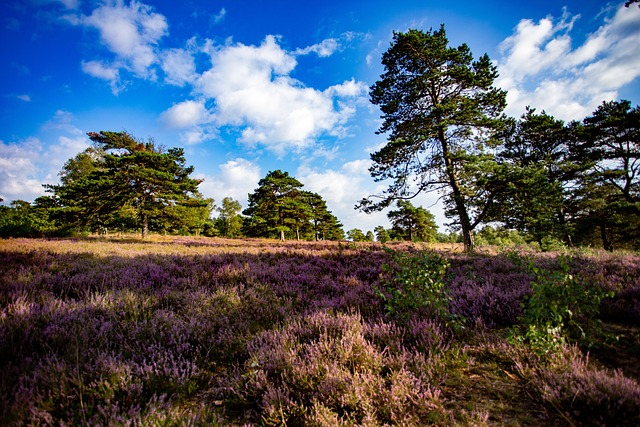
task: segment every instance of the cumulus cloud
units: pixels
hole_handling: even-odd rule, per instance
[[[212,138],[217,135],[215,127],[210,124],[214,118],[207,108],[204,100],[187,100],[174,105],[162,113],[160,117],[160,121],[169,128],[182,129],[181,138],[182,142],[188,145],[193,145]]]
[[[602,25],[579,46],[574,46],[571,32],[580,19],[579,15],[573,16],[566,12],[559,20],[549,17],[538,21],[522,20],[514,30],[514,34],[501,43],[501,56],[497,62],[500,75],[497,84],[508,91],[508,113],[514,116],[521,116],[527,105],[545,110],[556,117],[566,120],[581,119],[590,114],[602,101],[616,99],[621,88],[640,76],[640,9],[619,7],[613,16],[605,19]]]
[[[0,140],[0,196],[7,202],[12,200],[21,199],[30,201],[43,194],[42,182],[37,177],[38,169],[37,164],[42,152],[42,144],[40,140],[33,137],[19,143],[6,143]]]
[[[200,192],[207,197],[213,197],[216,202],[221,202],[224,197],[231,197],[240,202],[245,208],[247,205],[247,196],[255,190],[261,177],[260,167],[256,164],[248,160],[241,158],[236,158],[218,166],[220,170],[219,175],[213,176],[200,175],[196,177],[205,179],[199,187]]]
[[[33,137],[21,141],[6,143],[0,140],[0,195],[6,202],[17,199],[32,201],[36,198],[45,194],[42,183],[55,184],[59,179],[58,174],[67,160],[85,149],[90,145],[87,137],[72,124],[73,116],[68,112],[59,109],[53,117],[42,126],[42,130],[51,137],[52,142]]]
[[[323,91],[305,86],[302,82],[289,77],[297,64],[294,54],[281,48],[275,36],[268,36],[260,46],[247,46],[240,43],[213,48],[211,54],[212,67],[199,77],[195,85],[196,91],[206,98],[215,100],[215,118],[218,126],[231,126],[241,128],[241,141],[250,145],[261,144],[280,155],[290,149],[299,150],[310,146],[315,138],[322,134],[339,135],[342,127],[354,113],[352,106],[345,102],[335,104],[336,98],[356,97],[364,91],[364,85],[352,80],[329,88]]]
[[[205,105],[203,100],[196,101],[192,100],[188,100],[173,105],[173,106],[161,114],[161,120],[168,126],[174,128],[190,128],[210,121],[210,115]]]
[[[165,81],[170,84],[182,87],[188,83],[193,83],[197,76],[194,56],[189,50],[183,49],[171,49],[162,53],[162,62],[161,67],[165,74]]]
[[[95,9],[89,16],[74,16],[70,15],[66,17],[69,22],[95,29],[99,32],[101,41],[115,56],[111,64],[94,60],[83,62],[83,70],[91,75],[111,82],[113,88],[119,77],[118,70],[123,68],[142,78],[155,79],[155,71],[152,66],[158,62],[157,43],[168,31],[168,25],[166,19],[163,15],[153,12],[152,7],[133,0],[127,7],[121,0],[112,0]]]

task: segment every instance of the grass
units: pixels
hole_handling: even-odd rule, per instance
[[[317,426],[458,425],[631,425],[640,423],[640,380],[637,362],[640,350],[640,257],[630,254],[585,253],[559,258],[557,254],[487,252],[469,256],[448,247],[428,247],[428,254],[447,270],[419,280],[426,285],[410,293],[401,286],[414,278],[411,268],[425,269],[429,262],[403,268],[393,263],[403,260],[376,243],[287,242],[155,236],[143,242],[132,236],[109,238],[0,240],[0,425],[313,425]],[[542,272],[560,271],[571,280],[573,296],[580,294],[580,282],[615,297],[603,299],[585,338],[567,337],[550,353],[537,353],[526,339],[512,339],[526,319],[523,309],[532,293],[533,267]],[[425,247],[397,243],[392,249],[418,261]],[[575,331],[585,325],[572,318]]]

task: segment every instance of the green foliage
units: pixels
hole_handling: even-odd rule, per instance
[[[515,230],[509,230],[502,228],[495,228],[491,226],[486,226],[479,231],[476,236],[476,245],[481,246],[486,245],[502,247],[520,245],[526,245],[527,243],[524,237]]]
[[[383,265],[383,271],[387,279],[382,283],[382,289],[376,288],[376,294],[383,300],[386,313],[390,316],[405,320],[413,316],[425,314],[450,323],[454,323],[460,320],[448,312],[449,298],[444,280],[446,272],[450,266],[449,261],[436,252],[432,251],[407,252],[385,249],[391,258],[391,263]]]
[[[585,281],[578,276],[571,275],[570,266],[571,259],[561,254],[558,258],[558,269],[551,271],[530,265],[529,269],[535,277],[532,283],[532,293],[528,298],[524,306],[524,314],[522,320],[524,331],[519,338],[529,343],[534,350],[539,353],[547,353],[557,350],[567,339],[586,345],[592,345],[599,334],[599,322],[596,317],[599,312],[600,301],[605,298],[614,296],[612,291],[607,292],[600,287]]]
[[[381,243],[386,243],[391,240],[391,238],[388,231],[382,226],[376,226],[374,230],[376,241],[380,242]]]
[[[50,220],[48,211],[41,207],[33,205],[25,201],[19,200],[11,201],[11,207],[0,206],[0,237],[41,237],[56,234],[57,229],[54,223]]]
[[[177,206],[196,208],[207,206],[208,202],[199,197],[197,188],[201,181],[188,177],[194,170],[192,166],[186,166],[183,148],[165,149],[156,145],[153,140],[142,142],[126,132],[100,131],[87,133],[96,146],[69,160],[61,173],[61,185],[45,185],[47,191],[52,192],[62,208],[64,219],[78,227],[85,227],[95,231],[133,224],[141,231],[144,239],[153,221],[162,229],[166,229],[166,219]],[[198,211],[185,210],[181,213],[174,214],[173,218],[185,218],[185,212],[196,229],[202,229],[204,214]]]
[[[234,238],[242,236],[242,218],[240,214],[242,208],[239,202],[230,197],[225,197],[222,201],[222,205],[217,208],[219,215],[218,219],[216,221],[216,228],[220,236]]]
[[[421,242],[432,242],[436,240],[437,228],[434,215],[430,212],[422,207],[414,207],[409,200],[399,200],[397,203],[397,210],[389,211],[387,215],[392,224],[392,237],[396,237],[401,240]]]
[[[363,242],[367,241],[367,238],[365,234],[361,229],[355,228],[354,229],[348,230],[347,233],[347,239],[353,242]]]
[[[252,237],[287,238],[318,240],[322,239],[337,240],[344,237],[342,225],[332,213],[327,209],[326,203],[319,194],[302,190],[303,184],[286,172],[276,170],[268,173],[264,178],[259,181],[259,186],[253,193],[249,194],[249,207],[242,212],[248,217],[244,224],[243,234]]]

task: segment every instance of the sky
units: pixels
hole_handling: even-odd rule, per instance
[[[0,195],[5,204],[17,199],[32,201],[45,193],[42,184],[56,184],[64,163],[90,145],[86,132],[106,130],[128,132],[144,140],[151,138],[165,147],[184,147],[188,165],[196,167],[192,176],[204,180],[199,191],[219,203],[227,195],[247,206],[247,197],[270,170],[282,169],[302,182],[305,189],[320,194],[347,230],[357,228],[367,231],[378,225],[389,226],[385,211],[369,215],[353,209],[359,199],[382,191],[386,185],[374,182],[369,173],[370,154],[385,145],[386,135],[375,134],[381,124],[379,108],[369,102],[369,89],[382,74],[381,56],[389,47],[394,31],[438,29],[444,23],[451,46],[467,43],[476,58],[487,53],[500,72],[495,84],[508,91],[506,114],[518,118],[528,105],[564,120],[582,120],[604,101],[624,99],[640,104],[640,7],[625,8],[622,2],[572,0],[523,2],[504,1],[354,0],[307,2],[283,0],[2,0],[0,7]],[[432,211],[442,232],[451,221],[444,216],[437,194],[425,194],[412,201]]]

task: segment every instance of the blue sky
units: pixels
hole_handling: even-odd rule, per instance
[[[623,8],[622,2],[568,1],[356,1],[168,0],[4,0],[0,8],[0,195],[6,202],[18,199],[30,201],[43,194],[42,183],[55,183],[64,162],[90,145],[85,132],[102,130],[127,131],[144,140],[152,136],[159,145],[185,147],[187,162],[195,166],[194,176],[204,179],[200,192],[219,201],[230,195],[246,206],[246,196],[270,170],[283,169],[300,180],[307,189],[321,194],[347,230],[356,227],[369,231],[379,224],[387,225],[385,212],[368,216],[352,209],[359,199],[382,189],[368,175],[369,154],[385,144],[385,135],[376,135],[380,113],[368,100],[368,89],[381,74],[380,56],[388,47],[394,31],[437,28],[444,23],[451,45],[468,44],[476,57],[487,52],[501,73],[496,84],[508,90],[508,114],[518,118],[528,104],[564,120],[581,119],[590,114],[603,100],[628,99],[634,104],[640,103],[640,8]],[[434,194],[421,196],[415,202],[433,211],[443,232],[446,220]]]

